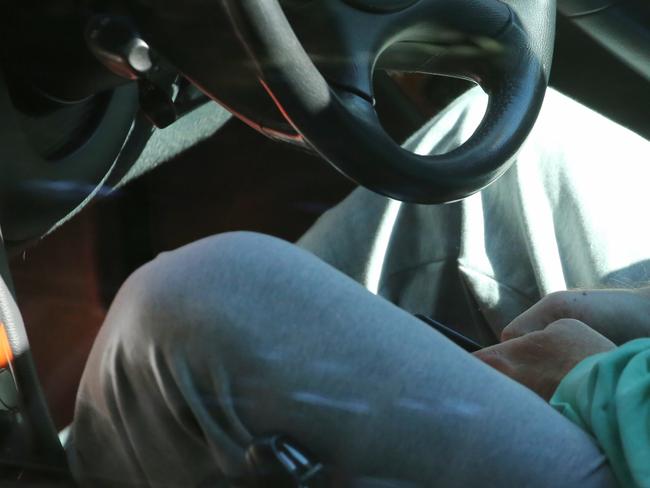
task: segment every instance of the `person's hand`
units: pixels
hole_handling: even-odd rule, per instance
[[[501,340],[504,341],[522,336],[530,332],[544,329],[548,325],[560,319],[574,319],[585,323],[618,345],[633,339],[650,335],[650,287],[634,290],[593,290],[556,292],[548,295],[514,320],[502,331]]]
[[[580,321],[569,319],[563,319],[552,323],[543,328],[478,351],[474,355],[499,371],[529,388],[548,401],[561,381],[576,364],[589,356],[613,349],[617,346],[608,339]]]

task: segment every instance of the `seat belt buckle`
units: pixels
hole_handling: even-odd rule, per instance
[[[328,486],[327,478],[323,464],[315,460],[313,456],[286,436],[276,435],[255,440],[248,448],[246,452],[246,460],[254,478],[255,486],[262,487],[295,488],[323,488]]]

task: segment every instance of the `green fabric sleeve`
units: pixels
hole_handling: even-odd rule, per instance
[[[607,458],[622,487],[650,487],[650,337],[632,341],[612,351],[592,356],[582,361],[563,379],[551,400],[551,405],[568,418],[594,436]]]

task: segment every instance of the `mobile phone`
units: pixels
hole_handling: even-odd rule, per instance
[[[415,314],[416,317],[430,326],[459,346],[469,352],[475,352],[483,348],[480,344],[457,331],[429,317],[419,314]]]

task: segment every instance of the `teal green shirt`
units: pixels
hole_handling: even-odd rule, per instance
[[[632,341],[612,351],[589,357],[580,363],[563,379],[551,400],[551,405],[572,421],[594,436],[607,458],[616,477],[623,487],[650,487],[650,337]]]

